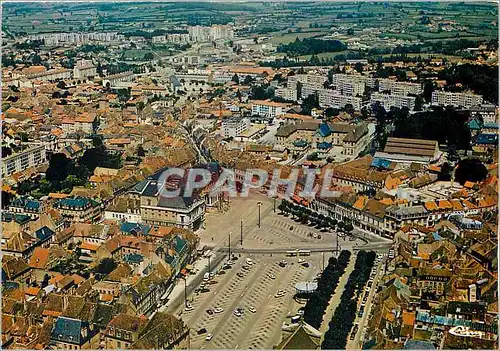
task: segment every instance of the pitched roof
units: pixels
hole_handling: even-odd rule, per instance
[[[113,318],[108,324],[108,328],[111,327],[131,332],[141,332],[147,323],[148,319],[144,317],[140,317],[127,314],[123,313],[120,313]]]
[[[46,268],[46,266],[49,260],[49,256],[50,252],[49,249],[41,247],[36,247],[33,252],[31,257],[30,258],[29,266],[32,268],[37,269],[42,269]]]

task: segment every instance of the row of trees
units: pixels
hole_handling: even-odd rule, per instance
[[[319,229],[325,229],[329,228],[347,232],[348,233],[352,232],[354,228],[351,222],[347,222],[337,221],[335,218],[327,216],[323,214],[318,213],[306,207],[298,205],[283,199],[278,208],[283,214],[290,214],[303,224],[307,224],[313,226],[315,226]]]
[[[323,342],[321,346],[322,349],[345,349],[348,335],[352,328],[354,320],[356,316],[357,302],[359,296],[369,278],[371,270],[373,267],[376,254],[372,251],[368,252],[360,251],[357,256],[354,270],[350,275],[343,292],[340,303],[336,309],[332,319],[329,324],[329,330],[325,333]]]
[[[294,56],[317,54],[327,52],[336,52],[346,50],[346,45],[341,42],[337,40],[324,40],[312,38],[305,38],[301,40],[297,37],[295,41],[287,44],[282,44],[278,46],[277,51],[285,53]]]
[[[328,265],[322,273],[320,278],[318,280],[318,287],[308,300],[304,308],[304,321],[318,330],[321,325],[325,311],[342,275],[343,275],[347,266],[351,255],[349,251],[343,250],[340,254],[338,260],[334,257],[330,257]]]

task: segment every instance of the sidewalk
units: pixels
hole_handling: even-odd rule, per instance
[[[323,316],[323,320],[319,330],[322,333],[321,342],[323,342],[323,338],[326,332],[328,331],[330,322],[336,309],[341,301],[341,297],[348,279],[352,272],[353,272],[356,260],[356,254],[351,254],[350,260],[346,269],[340,280],[330,301],[326,311]]]

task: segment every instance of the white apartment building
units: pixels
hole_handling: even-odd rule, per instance
[[[231,137],[235,137],[250,128],[250,119],[238,116],[234,116],[229,118],[223,119],[222,124],[222,130],[224,138]]]
[[[469,107],[481,105],[483,101],[483,96],[471,93],[458,93],[439,91],[434,91],[432,94],[432,100],[431,98],[432,105],[442,105],[446,106],[450,105],[458,107],[459,106],[466,108],[471,108]]]
[[[189,33],[177,33],[173,34],[168,34],[166,37],[166,41],[170,43],[181,44],[186,44],[190,42],[190,37]]]
[[[322,88],[324,83],[327,79],[328,78],[322,75],[310,74],[297,74],[292,76],[288,77],[288,82],[287,87],[290,88],[295,88],[298,82],[302,83],[304,86],[305,84],[319,86]]]
[[[2,177],[6,177],[18,172],[21,172],[31,167],[36,167],[47,162],[47,158],[45,146],[42,144],[28,144],[20,151],[14,152],[14,153],[2,159]]]
[[[353,81],[351,82],[344,80],[340,80],[336,86],[336,90],[339,91],[339,94],[349,96],[363,96],[365,89],[365,83],[357,81]]]
[[[344,108],[346,105],[351,104],[355,110],[360,110],[362,103],[362,99],[354,96],[341,95],[338,90],[320,89],[318,92],[318,98],[320,106],[325,107]]]
[[[271,101],[257,100],[252,100],[252,114],[266,117],[270,118],[274,118],[280,116],[284,114],[287,106],[286,104]]]
[[[275,90],[275,95],[282,98],[286,100],[293,101],[297,101],[297,90],[294,88],[279,88]]]
[[[212,25],[211,27],[197,26],[192,26],[188,28],[189,36],[191,41],[196,42],[206,42],[214,40],[223,39],[233,39],[234,35],[233,27],[229,25]]]
[[[73,77],[76,78],[81,78],[94,77],[97,73],[96,68],[93,64],[91,60],[82,60],[77,62],[73,70]]]
[[[309,95],[314,94],[320,91],[321,90],[325,90],[323,84],[313,83],[303,83],[301,90],[301,98],[307,98]]]
[[[74,44],[82,44],[90,42],[98,42],[100,43],[116,41],[121,41],[125,39],[125,36],[117,33],[118,32],[103,32],[81,33],[73,33],[52,33],[33,35],[28,36],[27,39],[32,40],[44,40],[45,45],[51,45]]]
[[[375,85],[376,79],[371,77],[361,75],[339,74],[333,74],[332,77],[332,84],[333,86],[337,86],[343,81],[351,82],[351,83],[355,82],[362,83],[369,87],[375,87]]]
[[[379,87],[378,91],[381,92],[386,91],[390,91],[391,95],[405,95],[412,94],[419,95],[423,92],[421,84],[416,83],[404,82],[400,82],[389,79],[378,79]]]
[[[407,107],[410,111],[414,109],[415,105],[415,97],[411,96],[407,96],[387,94],[377,93],[372,93],[370,103],[373,104],[376,102],[380,102],[381,105],[388,111],[392,107],[402,108],[403,107]]]

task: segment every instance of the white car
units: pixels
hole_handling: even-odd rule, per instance
[[[253,261],[249,258],[246,259],[246,264],[251,265],[253,264]]]
[[[305,262],[305,260],[303,259],[299,259],[298,262],[300,264]]]
[[[242,313],[237,310],[234,310],[233,313],[235,316],[240,317],[241,317]]]
[[[185,311],[190,311],[194,310],[194,307],[192,305],[188,305],[185,307]]]
[[[250,312],[254,313],[258,312],[257,311],[255,308],[251,307],[249,309]]]
[[[212,333],[209,333],[208,335],[207,333],[206,340],[209,341],[213,338],[213,334]]]
[[[269,273],[268,276],[270,279],[274,279],[277,277],[273,274]]]
[[[222,308],[218,307],[213,309],[214,313],[221,313],[225,310]]]

